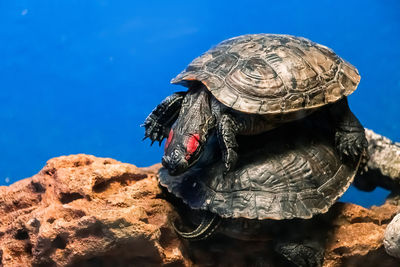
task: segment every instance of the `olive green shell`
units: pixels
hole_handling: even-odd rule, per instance
[[[159,179],[160,184],[168,189],[171,193],[180,198],[191,208],[211,211],[224,218],[271,219],[277,220],[299,218],[310,218],[317,214],[326,212],[333,204],[347,189],[351,183],[357,171],[358,163],[342,162],[335,148],[333,131],[325,132],[320,125],[309,124],[303,120],[286,124],[278,128],[256,136],[242,136],[238,139],[239,147],[238,155],[239,161],[234,169],[225,174],[224,162],[222,161],[218,144],[208,144],[201,159],[189,171],[177,176],[170,176],[165,168],[160,168]]]
[[[226,40],[219,44],[191,62],[186,69],[173,79],[170,83],[189,86],[191,81],[201,81],[213,95],[217,99],[225,105],[241,112],[257,114],[269,114],[286,113],[306,109],[316,108],[335,101],[352,93],[356,88],[360,80],[359,74],[356,68],[335,54],[331,49],[304,38],[287,35],[271,34],[248,34]]]

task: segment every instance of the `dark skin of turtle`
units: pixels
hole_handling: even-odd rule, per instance
[[[172,176],[183,173],[198,160],[211,133],[216,131],[223,156],[226,172],[233,169],[238,159],[238,145],[235,137],[242,135],[254,135],[268,131],[288,122],[301,119],[327,105],[331,106],[329,118],[336,130],[336,147],[341,157],[354,160],[366,150],[367,143],[362,125],[350,110],[347,101],[347,96],[355,90],[360,78],[356,69],[327,48],[305,39],[286,35],[257,34],[240,36],[223,42],[193,61],[188,67],[171,82],[188,87],[188,91],[176,93],[168,97],[157,106],[144,122],[145,130],[145,138],[150,138],[152,143],[167,138],[165,153],[162,162]]]

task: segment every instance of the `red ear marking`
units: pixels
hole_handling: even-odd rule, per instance
[[[169,133],[169,135],[165,144],[165,150],[167,149],[171,142],[173,137],[173,130],[171,129]]]
[[[190,155],[194,153],[198,147],[199,145],[199,141],[200,137],[199,134],[193,134],[189,139],[187,145],[187,154]]]

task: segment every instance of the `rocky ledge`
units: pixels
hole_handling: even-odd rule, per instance
[[[147,168],[140,168],[108,158],[98,158],[88,155],[73,155],[60,157],[49,160],[44,168],[35,176],[15,183],[7,187],[0,187],[0,265],[5,266],[191,266],[280,266],[281,259],[269,249],[268,242],[254,241],[240,241],[221,236],[210,240],[191,243],[180,240],[176,235],[170,223],[178,217],[158,186],[156,177],[160,164]],[[396,213],[399,207],[392,201],[381,206],[368,209],[350,203],[336,203],[328,213],[333,222],[328,234],[324,266],[400,266],[400,261],[386,253],[383,246],[384,230]]]

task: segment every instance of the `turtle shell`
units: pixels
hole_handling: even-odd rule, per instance
[[[310,218],[317,214],[326,212],[333,204],[348,188],[356,173],[358,164],[342,163],[335,149],[334,142],[334,134],[323,132],[317,127],[309,127],[301,123],[295,122],[286,125],[258,136],[246,137],[242,136],[239,140],[239,161],[233,170],[224,175],[224,166],[219,153],[218,143],[209,145],[199,163],[180,176],[170,176],[165,168],[160,169],[159,178],[160,184],[165,187],[176,196],[182,198],[191,208],[208,210],[225,218],[274,219]]]
[[[331,49],[304,38],[287,35],[269,34],[248,34],[226,40],[219,44],[191,62],[184,71],[170,82],[174,84],[179,84],[189,87],[192,81],[200,81],[205,85],[215,98],[225,105],[241,112],[257,114],[271,114],[292,112],[302,109],[309,109],[319,107],[337,100],[352,93],[356,88],[360,80],[359,74],[356,68],[335,54]]]

